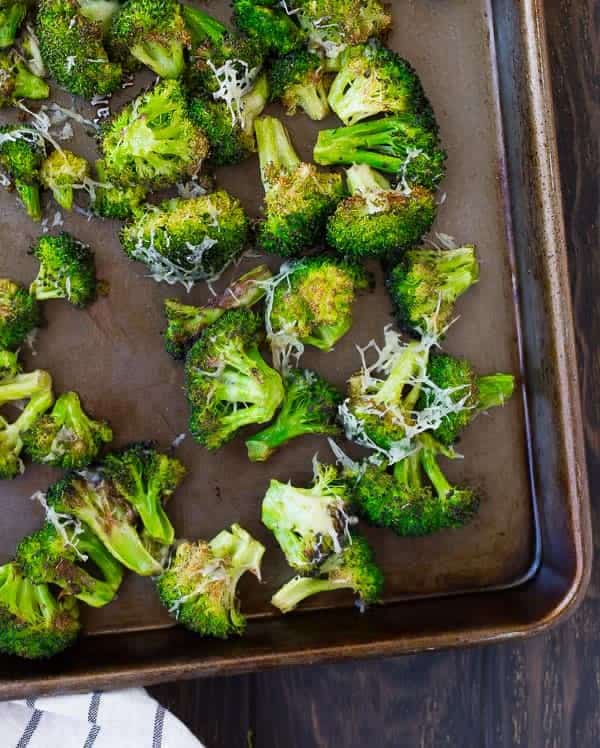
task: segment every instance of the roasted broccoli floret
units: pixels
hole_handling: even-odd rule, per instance
[[[147,206],[146,211],[124,227],[121,233],[121,242],[124,250],[130,258],[146,264],[153,279],[171,284],[179,282],[189,289],[196,281],[216,276],[244,250],[249,230],[249,221],[239,201],[223,190],[193,198],[173,198],[162,203],[159,207]]]
[[[0,652],[30,659],[38,659],[51,657],[59,653],[74,643],[80,630],[78,605],[75,598],[68,596],[57,599],[46,584],[36,585],[29,581],[14,561],[0,566]]]
[[[97,298],[97,284],[94,255],[90,247],[63,231],[59,236],[41,236],[31,250],[41,265],[37,276],[30,286],[30,292],[37,300],[65,299],[74,305],[81,308],[88,306]]]
[[[51,393],[52,383],[50,375],[43,370],[39,370],[23,373],[15,355],[4,359],[4,364],[2,372],[3,376],[0,382],[0,406],[11,402],[22,401],[47,391]],[[49,408],[53,401],[50,397]],[[7,351],[2,353],[6,355]]]
[[[108,45],[113,55],[127,67],[136,68],[136,61],[148,67],[162,78],[178,78],[184,72],[184,48],[189,46],[191,39],[182,16],[179,3],[174,0],[126,0],[112,19],[108,35]]]
[[[247,620],[240,611],[236,593],[237,582],[245,572],[249,571],[260,580],[260,567],[265,548],[239,525],[234,524],[229,531],[225,529],[209,542],[201,540],[194,542],[184,541],[179,544],[168,569],[157,579],[157,589],[160,600],[174,618],[186,628],[203,636],[210,636],[225,639],[230,636],[243,634]]]
[[[410,64],[376,40],[371,40],[367,43],[348,48],[342,55],[340,70],[332,83],[328,97],[329,105],[345,125],[351,125],[375,115],[384,113],[399,114],[407,112],[419,115],[423,118],[425,124],[433,125],[434,120],[430,105],[426,98],[417,74]]]
[[[139,515],[145,530],[151,538],[167,545],[173,544],[174,536],[174,529],[164,509],[164,505],[173,493],[185,475],[185,469],[180,461],[156,450],[152,443],[136,443],[118,451],[107,454],[102,463],[101,474],[111,482],[120,496],[130,504]]]
[[[40,324],[40,309],[37,301],[26,289],[16,282],[6,278],[0,278],[0,349],[7,349],[12,350],[18,348],[32,331]]]
[[[121,494],[117,486],[99,472],[94,470],[84,470],[69,473],[61,480],[51,486],[46,494],[46,501],[50,511],[70,516],[78,520],[100,539],[112,556],[129,569],[142,576],[154,576],[160,574],[163,568],[146,547],[136,527],[138,516],[134,508]]]
[[[418,247],[405,252],[401,260],[389,273],[387,280],[387,286],[396,310],[396,315],[399,323],[403,328],[420,333],[426,331],[441,334],[452,320],[454,313],[454,305],[457,299],[479,280],[479,268],[474,245],[466,245],[455,249],[436,249],[428,247]]]
[[[14,379],[17,375],[21,373],[21,366],[18,359],[18,353],[12,351],[0,349],[0,385]]]
[[[212,296],[206,305],[200,307],[184,304],[174,299],[165,299],[164,308],[167,327],[164,333],[165,347],[168,353],[175,358],[183,358],[188,349],[200,335],[204,329],[216,321],[229,309],[253,306],[265,296],[265,285],[273,276],[267,265],[259,265],[238,278],[229,285],[222,294]]]
[[[289,483],[272,480],[263,500],[261,518],[266,527],[273,533],[290,566],[301,573],[313,573],[331,553],[339,553],[350,539],[350,527],[354,521],[348,510],[350,497],[347,483],[340,475],[336,467],[323,465],[315,460],[313,485],[309,488],[298,488]]]
[[[22,125],[2,125],[0,129],[0,167],[6,170],[12,179],[18,195],[27,213],[32,219],[37,221],[41,220],[42,214],[40,199],[40,168],[46,153],[44,141],[40,133],[30,127]]]
[[[239,429],[247,425],[264,423],[270,420],[283,400],[284,390],[280,375],[265,363],[257,347],[260,337],[260,326],[258,317],[248,309],[235,309],[228,311],[205,331],[188,352],[186,360],[186,390],[191,411],[190,418],[190,430],[195,440],[209,449],[214,450],[231,440]]]
[[[323,165],[345,165],[364,164],[383,172],[394,175],[403,191],[409,193],[412,187],[419,186],[434,190],[444,175],[446,154],[440,147],[437,129],[423,123],[421,118],[408,113],[368,121],[347,127],[319,131],[313,155],[316,163]]]
[[[68,150],[54,150],[43,162],[40,171],[40,179],[44,187],[50,189],[56,202],[64,209],[69,211],[73,209],[74,189],[82,188],[89,177],[89,165],[86,159],[75,154]]]
[[[57,525],[47,522],[42,529],[27,536],[18,544],[16,560],[29,580],[35,584],[53,584],[59,586],[66,595],[72,595],[92,607],[101,607],[111,602],[115,597],[123,578],[123,570],[121,565],[106,549],[100,540],[86,528],[76,524]]]
[[[261,75],[251,89],[237,100],[234,108],[223,101],[204,96],[193,99],[190,106],[190,118],[205,134],[210,145],[210,162],[216,166],[221,166],[238,164],[256,151],[256,142],[254,134],[254,124],[256,119],[262,112],[268,100],[268,85],[266,75]]]
[[[149,91],[141,95],[115,115],[102,129],[101,142],[106,177],[115,185],[130,187],[141,185],[150,190],[166,188],[196,173],[202,161],[208,154],[208,143],[202,131],[194,125],[188,114],[186,97],[181,84],[173,79],[160,82]]]
[[[0,108],[13,104],[16,100],[25,98],[36,100],[49,98],[49,87],[44,80],[31,72],[26,64],[15,50],[0,52]]]
[[[278,449],[289,441],[306,434],[317,434],[336,435],[340,430],[336,424],[337,410],[343,399],[338,390],[315,372],[309,370],[291,369],[284,378],[285,396],[282,406],[274,422],[263,430],[255,434],[246,441],[249,459],[255,462],[265,461]]]
[[[327,84],[326,75],[321,58],[317,55],[306,50],[298,50],[279,58],[275,59],[270,68],[270,79],[271,97],[273,101],[280,100],[285,108],[288,115],[294,115],[298,108],[302,110],[313,120],[323,120],[330,112],[327,100]]]
[[[367,605],[378,602],[382,594],[384,581],[383,573],[375,561],[372,549],[365,538],[353,532],[349,543],[339,552],[328,557],[318,569],[318,575],[309,577],[297,576],[285,584],[271,599],[271,603],[283,613],[290,612],[303,600],[312,595],[322,592],[344,589],[351,589],[357,597],[357,604],[362,610]]]
[[[351,195],[339,204],[334,214],[330,217],[327,228],[327,242],[341,254],[355,259],[370,258],[385,258],[397,250],[415,245],[430,228],[435,218],[436,208],[434,194],[425,188],[416,187],[408,194],[392,189],[389,183],[382,175],[365,165],[356,165],[347,170],[347,182]]]
[[[11,47],[14,43],[20,28],[28,12],[29,2],[22,0],[0,0],[0,49]]]
[[[285,54],[301,46],[306,35],[294,21],[291,15],[287,14],[280,2],[273,0],[232,0],[233,20],[237,28],[249,36],[258,40],[268,52],[276,54]]]
[[[35,462],[65,469],[80,469],[95,460],[103,446],[111,441],[113,437],[112,428],[104,421],[95,421],[86,414],[76,392],[68,392],[61,395],[54,404],[52,411],[40,417],[29,430],[23,434],[23,442],[28,456]]]
[[[91,192],[90,208],[94,214],[103,218],[126,220],[133,218],[143,211],[143,204],[147,194],[147,189],[142,185],[124,187],[120,185],[113,186],[107,174],[103,160],[98,160],[95,165],[96,177],[99,183]]]
[[[42,58],[51,75],[58,84],[73,94],[81,96],[89,100],[96,95],[107,95],[117,89],[121,83],[122,69],[120,65],[109,60],[107,53],[103,45],[103,24],[91,20],[85,16],[78,0],[40,0],[37,14],[36,31]]]
[[[288,257],[297,256],[323,239],[327,220],[346,193],[341,175],[329,172],[319,172],[312,164],[301,162],[294,150],[285,127],[274,117],[262,117],[257,120],[255,125],[262,180],[265,190],[265,218],[260,222],[258,230],[258,243],[266,251]]]

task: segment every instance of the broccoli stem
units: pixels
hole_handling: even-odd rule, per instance
[[[47,373],[41,370],[37,370],[29,373],[18,374],[12,379],[7,382],[0,384],[0,405],[13,401],[22,400],[29,398],[40,390],[51,390],[51,378]]]
[[[301,162],[292,145],[286,129],[282,123],[276,118],[267,116],[257,119],[255,123],[255,130],[257,141],[262,182],[267,191],[271,180],[270,176],[273,171],[279,173],[291,171],[298,167]]]
[[[402,158],[370,149],[386,150],[390,151],[398,147],[397,141],[398,137],[397,128],[393,123],[384,119],[366,122],[350,126],[320,131],[318,136],[313,155],[316,163],[323,165],[344,164],[348,165],[359,164],[365,164],[385,173],[398,174],[404,162]]]
[[[316,326],[312,329],[312,334],[302,338],[304,342],[324,351],[331,351],[337,342],[351,329],[352,323],[352,319],[348,317],[344,317],[338,322],[333,324]]]
[[[74,199],[74,191],[72,185],[55,185],[52,189],[52,194],[59,206],[68,211],[72,210]]]
[[[346,171],[347,179],[347,185],[349,190],[352,195],[367,195],[390,190],[391,186],[388,180],[381,174],[365,164],[355,164]]]
[[[245,134],[253,137],[256,118],[262,113],[268,101],[269,95],[269,87],[267,75],[262,74],[257,80],[251,90],[242,98],[243,110],[243,122],[242,129]]]
[[[15,187],[18,194],[28,215],[34,220],[38,221],[42,219],[42,214],[39,184],[29,184],[17,179],[15,182]]]
[[[227,33],[227,28],[216,19],[200,9],[186,5],[182,5],[181,9],[184,20],[192,38],[192,42],[195,46],[207,40],[217,45]]]
[[[15,80],[15,86],[13,94],[16,99],[25,98],[34,100],[45,99],[49,97],[49,87],[45,81],[28,70],[24,64],[19,64]]]
[[[434,488],[438,497],[441,501],[445,500],[453,488],[443,473],[437,461],[434,450],[425,448],[420,451],[420,456],[421,464],[427,476]]]
[[[422,487],[422,480],[419,466],[420,462],[419,453],[414,453],[395,463],[393,467],[393,473],[395,481],[398,486],[406,487],[412,489],[417,489]]]
[[[443,282],[441,292],[444,297],[450,299],[456,299],[469,289],[479,278],[479,270],[474,248],[471,244],[466,246],[437,253],[435,258],[437,274]]]
[[[8,48],[14,43],[18,30],[27,13],[27,7],[26,3],[14,3],[1,11],[0,12],[0,49]]]
[[[97,23],[101,24],[105,31],[108,29],[112,18],[120,7],[118,0],[78,0],[81,15],[88,19]]]
[[[131,54],[137,59],[152,70],[162,78],[169,79],[174,79],[179,77],[182,73],[185,65],[182,45],[178,42],[172,42],[166,46],[157,42],[149,41],[145,41],[134,45],[131,49]]]
[[[515,383],[514,376],[509,374],[495,374],[493,375],[482,376],[477,378],[477,391],[478,395],[477,408],[478,411],[484,411],[494,407],[501,406],[512,397],[514,390]]]
[[[303,85],[297,87],[295,91],[295,97],[299,106],[308,116],[311,120],[320,121],[326,118],[330,112],[325,91],[321,86],[313,85]]]
[[[278,608],[282,613],[286,613],[296,608],[299,603],[308,597],[321,592],[330,591],[338,589],[352,588],[352,585],[345,581],[296,576],[284,585],[278,591],[271,599],[271,604]]]
[[[415,407],[420,391],[420,385],[411,385],[411,391],[403,398],[403,390],[410,383],[412,379],[425,371],[427,364],[428,354],[417,340],[408,344],[398,357],[386,379],[372,399],[378,403],[402,403],[408,409]]]

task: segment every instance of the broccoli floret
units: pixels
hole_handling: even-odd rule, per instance
[[[258,349],[260,326],[258,317],[248,309],[236,309],[228,311],[205,331],[188,352],[186,360],[186,390],[191,411],[190,420],[190,430],[195,440],[212,451],[232,439],[239,429],[247,425],[265,423],[271,419],[284,398],[284,389],[280,375],[265,363]]]
[[[53,584],[59,586],[66,595],[72,595],[92,607],[101,607],[111,602],[115,597],[123,578],[123,569],[94,534],[80,525],[55,525],[47,521],[42,529],[27,536],[18,545],[16,559],[28,579],[35,584]],[[95,567],[94,573],[90,569],[90,564]]]
[[[173,493],[185,475],[185,469],[180,461],[156,450],[152,443],[136,443],[106,456],[102,463],[101,473],[112,483],[119,495],[129,503],[139,515],[145,530],[151,538],[167,545],[173,544],[174,536],[174,529],[164,509],[164,505]]]
[[[81,96],[89,100],[96,95],[107,95],[117,89],[121,83],[122,69],[120,65],[110,60],[103,45],[103,29],[102,24],[92,21],[85,16],[77,0],[40,0],[37,14],[36,31],[42,58],[51,75],[58,84],[72,94]]]
[[[10,358],[5,361],[6,368],[3,369],[3,377],[0,383],[0,406],[12,402],[21,401],[38,395],[39,393],[49,391],[51,394],[52,383],[50,375],[43,370],[39,370],[23,373],[16,358]],[[53,400],[51,398],[48,407],[52,404]],[[11,369],[13,373],[11,377]]]
[[[26,64],[15,50],[0,52],[0,107],[8,106],[23,98],[36,100],[49,98],[49,87],[44,80],[31,72]]]
[[[396,309],[396,315],[399,323],[403,328],[420,333],[427,331],[441,334],[452,320],[454,313],[454,305],[457,299],[479,280],[479,268],[474,245],[466,245],[455,249],[436,249],[428,247],[418,247],[405,252],[401,260],[388,274],[387,285],[391,297]]]
[[[386,113],[399,114],[407,112],[423,116],[424,123],[433,126],[434,119],[430,105],[426,98],[418,76],[410,64],[376,40],[372,40],[367,43],[348,48],[341,56],[341,67],[330,88],[328,100],[331,107],[345,125],[351,125],[378,114]]]
[[[256,119],[262,112],[268,100],[268,85],[266,76],[262,74],[251,89],[236,102],[235,108],[228,106],[225,102],[207,97],[194,98],[190,106],[190,118],[205,133],[210,145],[210,162],[216,166],[234,165],[244,160],[257,150],[254,132],[254,124]]]
[[[108,37],[109,47],[113,55],[127,67],[136,68],[136,61],[148,67],[162,78],[178,78],[184,72],[184,48],[189,46],[191,39],[182,16],[179,3],[174,0],[127,0],[119,9],[112,19]]]
[[[71,516],[78,520],[90,529],[102,542],[108,551],[124,566],[142,576],[154,576],[160,574],[163,568],[146,547],[136,527],[138,516],[135,510],[121,494],[116,486],[98,471],[89,469],[84,471],[72,472],[49,488],[45,499],[50,511]]]
[[[73,209],[74,189],[83,187],[85,182],[89,177],[89,165],[86,159],[75,154],[68,150],[55,150],[43,161],[40,171],[40,180],[45,187],[51,190],[55,200],[62,208],[68,211]]]
[[[111,185],[103,160],[98,160],[95,165],[96,177],[100,186],[96,185],[91,193],[90,208],[94,214],[103,218],[126,220],[136,217],[143,211],[143,204],[148,191],[143,185],[139,185],[127,187]]]
[[[40,263],[38,275],[30,287],[30,292],[37,300],[65,299],[74,305],[81,308],[88,306],[97,298],[97,284],[94,255],[90,247],[63,231],[59,236],[41,236],[31,250]]]
[[[12,351],[0,349],[0,384],[6,383],[15,378],[22,370],[18,358],[18,353]]]
[[[370,604],[378,602],[381,597],[384,581],[383,573],[375,561],[372,549],[365,538],[354,532],[351,535],[351,542],[346,545],[341,552],[330,555],[319,568],[317,576],[309,577],[297,576],[285,584],[271,599],[271,603],[283,613],[290,612],[303,600],[314,594],[342,589],[351,589],[358,598],[357,603],[361,609]]]
[[[42,214],[40,199],[40,168],[46,153],[44,141],[41,135],[35,129],[22,125],[2,125],[0,129],[0,166],[8,172],[13,181],[18,195],[27,213],[32,219],[37,221],[41,220]]]
[[[106,176],[115,185],[130,187],[142,185],[151,190],[166,188],[196,173],[202,161],[208,154],[208,143],[202,131],[194,125],[188,114],[186,97],[179,81],[167,80],[161,82],[126,106],[102,127],[101,148],[103,153]]]
[[[441,149],[437,129],[423,123],[422,118],[408,113],[362,122],[351,126],[319,131],[313,155],[316,163],[323,165],[346,165],[363,164],[395,176],[404,192],[409,193],[412,186],[421,186],[433,191],[444,176],[446,153]]]
[[[274,422],[265,429],[255,434],[246,441],[249,459],[254,462],[266,461],[275,451],[288,442],[300,436],[308,434],[318,434],[335,435],[339,433],[339,428],[336,424],[337,411],[342,399],[338,390],[315,372],[308,370],[292,369],[284,378],[285,396],[282,406]]]
[[[358,259],[374,257],[385,258],[399,249],[414,245],[431,227],[435,218],[436,208],[434,193],[416,186],[408,195],[393,189],[384,177],[366,165],[356,165],[347,170],[347,182],[351,195],[340,203],[328,222],[327,231],[327,242],[342,255]]]
[[[238,29],[249,36],[258,40],[267,52],[282,55],[300,47],[304,40],[305,34],[289,15],[285,12],[280,3],[269,0],[232,0],[233,20]]]
[[[224,530],[209,542],[201,540],[194,542],[184,541],[179,544],[169,567],[157,580],[157,590],[161,602],[178,622],[190,630],[204,636],[210,636],[225,639],[230,636],[243,634],[247,620],[240,611],[236,595],[236,587],[241,576],[248,571],[252,573],[260,580],[260,567],[265,548],[239,525],[233,524],[230,531]]]
[[[330,554],[339,552],[350,539],[350,527],[355,519],[350,516],[348,507],[350,498],[347,484],[333,465],[325,466],[315,460],[313,485],[309,488],[300,488],[272,479],[263,500],[261,518],[263,523],[274,535],[290,566],[301,573],[313,573]]]
[[[319,172],[312,164],[301,162],[294,150],[284,125],[274,117],[262,117],[257,120],[255,125],[262,180],[265,190],[265,219],[260,222],[258,230],[258,243],[265,251],[288,257],[298,255],[311,248],[324,238],[327,220],[346,193],[341,175],[335,173]]]
[[[271,97],[273,101],[280,100],[285,108],[288,115],[294,115],[299,107],[313,120],[318,121],[323,119],[331,113],[327,100],[327,82],[326,75],[321,59],[318,55],[305,50],[298,50],[273,61],[270,71],[270,79]]]
[[[0,0],[0,49],[11,47],[14,43],[20,28],[28,12],[29,2],[21,0]]]
[[[61,395],[54,404],[52,411],[40,417],[29,430],[23,434],[23,442],[28,456],[35,462],[65,469],[80,469],[95,460],[103,446],[111,441],[113,437],[112,428],[104,421],[95,421],[85,414],[77,392],[68,392]]]
[[[80,630],[78,605],[76,599],[68,596],[57,599],[46,584],[36,585],[29,581],[16,563],[12,562],[0,566],[0,651],[28,659],[38,659],[52,657],[73,644]]]
[[[164,333],[165,347],[168,353],[175,358],[183,358],[188,350],[205,328],[212,324],[228,310],[243,307],[251,307],[265,296],[265,285],[273,276],[267,265],[259,265],[238,278],[229,285],[221,295],[211,297],[207,305],[200,307],[184,304],[174,299],[165,299],[164,308],[167,327]]]
[[[151,206],[133,222],[125,226],[121,233],[121,242],[124,250],[130,258],[146,264],[153,279],[171,284],[180,283],[189,289],[196,281],[216,276],[244,250],[249,230],[249,221],[239,201],[223,190],[193,198],[176,198],[163,202],[159,207]]]
[[[37,300],[24,288],[16,282],[6,278],[0,278],[0,348],[12,350],[18,348],[32,331],[40,324],[40,309]]]

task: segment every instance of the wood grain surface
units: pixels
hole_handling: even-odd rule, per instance
[[[522,643],[342,665],[292,669],[239,677],[162,685],[151,692],[182,718],[209,748],[234,748],[252,745],[256,748],[386,748],[431,748],[435,746],[502,748],[521,745],[530,748],[586,748],[600,745],[600,570],[596,567],[585,603],[570,621],[552,633]],[[574,300],[593,512],[596,527],[600,516],[600,154],[600,0],[546,0],[546,10],[570,261],[571,287]]]

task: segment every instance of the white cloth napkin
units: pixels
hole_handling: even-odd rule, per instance
[[[182,723],[141,688],[134,688],[117,691],[47,697],[0,703],[0,748],[202,748],[202,745]]]

